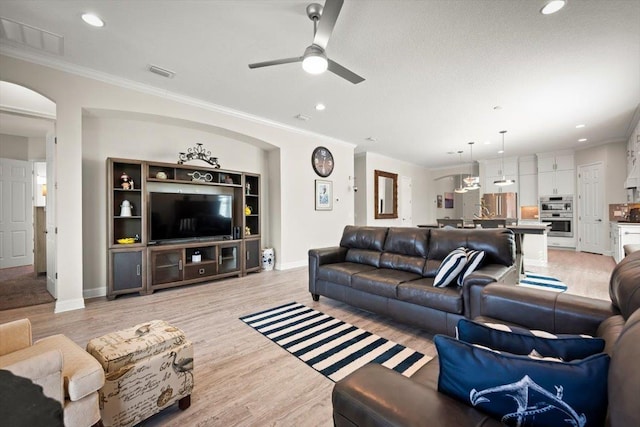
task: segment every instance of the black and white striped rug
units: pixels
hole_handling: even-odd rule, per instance
[[[519,286],[541,289],[556,292],[564,292],[568,289],[567,285],[562,282],[558,279],[553,277],[536,273],[529,272],[525,272],[525,277],[520,280]]]
[[[394,370],[408,377],[432,358],[423,354],[356,327],[299,303],[293,302],[278,307],[241,317],[241,320],[333,381],[338,381],[358,368],[368,363],[377,363]]]

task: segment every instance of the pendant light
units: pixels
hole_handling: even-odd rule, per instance
[[[503,186],[508,186],[514,184],[515,184],[515,180],[511,179],[506,179],[506,177],[504,174],[504,134],[508,131],[505,130],[498,132],[502,134],[502,149],[501,166],[502,172],[503,174],[501,179],[494,181],[494,185],[502,187]]]
[[[469,142],[470,150],[470,160],[472,173],[469,176],[464,178],[465,188],[470,191],[479,189],[480,187],[479,180],[479,176],[473,176],[473,159],[472,148],[475,142]]]
[[[459,187],[454,189],[454,192],[460,194],[465,193],[469,190],[463,186],[463,183],[462,172],[459,177]],[[460,161],[462,164],[462,155],[463,151],[461,150],[458,151]]]

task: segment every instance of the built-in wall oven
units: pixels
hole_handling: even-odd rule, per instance
[[[551,223],[551,228],[547,235],[554,237],[573,237],[574,233],[573,196],[546,196],[540,198],[540,218],[541,222]]]

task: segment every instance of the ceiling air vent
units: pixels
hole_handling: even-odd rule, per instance
[[[63,55],[64,51],[64,38],[61,36],[32,26],[8,19],[4,17],[0,17],[0,38],[15,44],[28,47],[39,50],[58,55]]]
[[[149,65],[149,71],[151,72],[167,78],[172,78],[174,77],[176,73],[172,71],[153,65]]]

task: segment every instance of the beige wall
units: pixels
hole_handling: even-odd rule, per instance
[[[12,135],[0,134],[0,157],[17,160],[29,160],[29,143],[28,138],[19,136]]]
[[[105,264],[107,259],[96,252],[84,257],[83,248],[97,234],[106,232],[105,222],[99,223],[84,211],[84,198],[106,197],[105,189],[90,183],[83,184],[84,156],[93,165],[92,141],[88,140],[86,149],[83,140],[83,114],[91,116],[92,112],[114,112],[119,117],[146,115],[162,122],[186,121],[208,128],[215,128],[218,134],[264,149],[279,150],[279,158],[277,162],[269,154],[268,165],[280,167],[263,178],[267,180],[270,196],[269,221],[271,242],[263,242],[276,248],[277,269],[306,265],[308,248],[335,245],[345,225],[353,222],[353,198],[349,196],[348,177],[353,175],[353,144],[265,121],[259,118],[143,86],[128,89],[91,78],[84,77],[5,56],[0,56],[3,67],[3,80],[27,87],[54,101],[57,106],[57,211],[58,225],[57,248],[58,297],[56,312],[84,307],[83,290],[97,288],[106,281],[106,277],[100,277],[104,267],[88,268],[89,276],[84,276],[82,259],[86,263]],[[332,211],[314,211],[314,181],[317,177],[311,167],[309,160],[314,147],[322,145],[330,149],[336,159],[336,167],[329,179],[334,182],[334,207]],[[194,142],[185,137],[175,149],[163,146],[166,153],[150,150],[156,155],[166,158]],[[139,150],[141,158],[151,160],[143,145],[131,140],[132,150]],[[233,152],[233,142],[227,142],[229,153]],[[85,222],[96,227],[84,226]],[[273,202],[281,204],[274,208]]]

